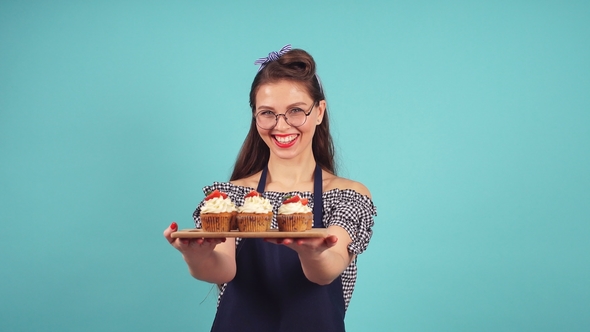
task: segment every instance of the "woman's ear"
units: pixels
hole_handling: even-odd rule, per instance
[[[316,122],[316,126],[317,125],[321,124],[326,108],[326,101],[324,100],[320,100],[318,103],[318,114]]]

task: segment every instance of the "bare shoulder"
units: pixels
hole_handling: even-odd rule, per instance
[[[323,177],[324,187],[324,191],[328,191],[334,189],[338,189],[342,190],[346,189],[350,189],[355,191],[370,198],[372,197],[369,190],[366,186],[359,182],[344,178],[325,172],[324,171]]]
[[[229,182],[237,186],[247,187],[252,188],[256,188],[261,175],[261,171],[248,177],[236,180],[235,180]]]

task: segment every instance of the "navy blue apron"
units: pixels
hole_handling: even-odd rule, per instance
[[[227,286],[219,305],[211,331],[245,331],[268,332],[306,331],[339,332],[345,331],[344,324],[345,307],[340,276],[329,285],[321,286],[309,281],[304,275],[297,253],[288,247],[265,242],[261,239],[242,239],[238,246],[236,254],[237,273],[235,277]],[[322,171],[317,164],[314,174],[314,196],[313,201],[314,227],[323,228]],[[261,193],[265,191],[268,170],[266,166],[262,172],[257,191]]]

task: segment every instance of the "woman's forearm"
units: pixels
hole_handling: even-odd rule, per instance
[[[345,269],[349,266],[355,256],[348,251],[348,246],[352,241],[346,230],[338,226],[332,226],[328,228],[329,236],[324,239],[311,240],[312,248],[318,248],[314,250],[298,250],[300,260],[303,271],[306,277],[311,281],[320,285],[325,285],[330,283],[335,279],[342,274]],[[319,245],[316,241],[320,241]],[[324,250],[317,250],[322,248]]]
[[[320,285],[326,285],[330,283],[343,273],[343,272],[350,263],[352,259],[352,254],[344,255],[340,252],[329,250],[327,250],[318,255],[311,255],[307,256],[299,255],[303,271],[308,280]]]
[[[235,276],[236,272],[235,251],[235,239],[231,238],[223,241],[219,239],[214,240],[198,239],[193,239],[186,249],[181,251],[184,259],[187,264],[190,274],[195,278],[204,281],[219,284],[231,281]]]
[[[188,266],[189,271],[192,276],[197,279],[208,282],[219,284],[231,281],[234,277],[236,272],[236,266],[234,258],[223,252],[213,251],[206,257],[198,257],[183,255],[183,257]]]

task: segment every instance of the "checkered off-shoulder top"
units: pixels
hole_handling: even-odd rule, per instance
[[[365,251],[372,236],[373,218],[376,214],[376,208],[370,198],[350,189],[333,189],[323,193],[323,227],[340,226],[347,231],[352,240],[348,247],[349,252],[358,255]],[[203,188],[204,194],[217,189],[228,194],[229,198],[239,207],[244,203],[244,196],[254,188],[239,186],[226,182],[215,182],[211,185]],[[357,263],[355,258],[343,272],[341,276],[345,306],[347,308],[353,292],[357,276]],[[309,205],[313,210],[313,193],[296,191],[288,192],[279,192],[267,191],[261,194],[271,202],[275,216],[285,195],[298,195],[309,200]],[[193,214],[196,228],[201,228],[200,211],[204,200],[198,206]],[[218,300],[218,304],[222,297],[227,284],[222,284]],[[274,217],[270,228],[274,229],[279,228]],[[236,248],[240,245],[239,237],[236,241]]]

